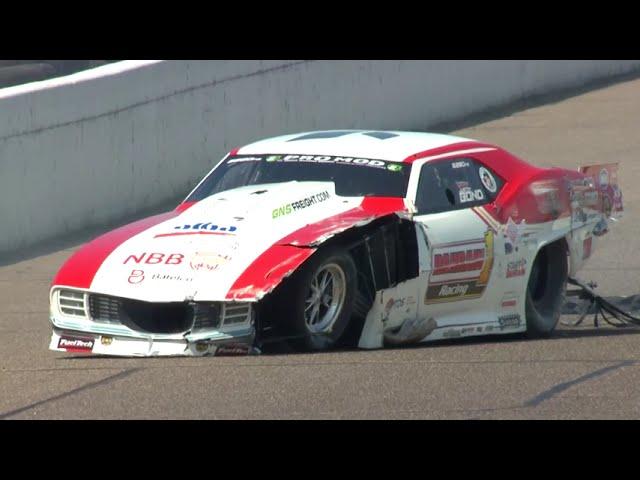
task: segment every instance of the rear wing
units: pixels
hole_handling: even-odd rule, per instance
[[[587,166],[581,166],[579,171],[585,175],[591,178],[595,187],[598,192],[598,209],[609,218],[616,219],[621,217],[624,210],[623,206],[622,193],[618,185],[618,163],[610,163],[608,164],[602,164]]]

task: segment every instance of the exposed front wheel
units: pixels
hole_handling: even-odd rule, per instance
[[[342,249],[334,248],[317,252],[301,270],[292,278],[287,293],[281,297],[280,301],[285,303],[288,328],[295,338],[289,342],[296,350],[311,351],[326,350],[338,345],[342,339],[349,324],[353,309],[353,305],[357,290],[357,275],[355,263],[350,255]]]

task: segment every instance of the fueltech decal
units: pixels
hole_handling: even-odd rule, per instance
[[[448,302],[480,297],[483,293],[489,280],[493,264],[493,256],[494,234],[489,230],[482,239],[438,245],[434,246],[432,261],[432,269],[425,298],[425,304]]]
[[[287,204],[273,210],[272,213],[272,218],[274,219],[282,216],[287,215],[295,211],[301,210],[311,206],[325,201],[329,199],[330,195],[327,191],[326,191],[304,198],[304,199]]]
[[[65,349],[70,352],[91,352],[93,348],[94,344],[94,339],[89,339],[73,337],[60,337],[58,344],[58,348]]]

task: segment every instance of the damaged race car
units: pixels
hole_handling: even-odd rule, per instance
[[[617,164],[598,165],[576,170],[536,167],[496,146],[454,136],[412,132],[348,130],[314,132],[276,137],[233,150],[205,177],[175,210],[118,228],[81,247],[59,270],[50,289],[51,350],[125,356],[257,354],[268,342],[286,342],[301,351],[319,351],[346,345],[371,348],[469,336],[525,332],[532,337],[550,335],[558,322],[568,277],[580,269],[608,229],[608,219],[622,214],[622,198],[617,185]]]

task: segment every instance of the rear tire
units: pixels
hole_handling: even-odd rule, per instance
[[[525,305],[527,332],[527,336],[534,338],[548,337],[554,330],[559,320],[565,296],[565,292],[568,275],[568,262],[565,244],[561,242],[557,241],[542,248],[538,253],[532,266],[526,291],[526,300]]]

